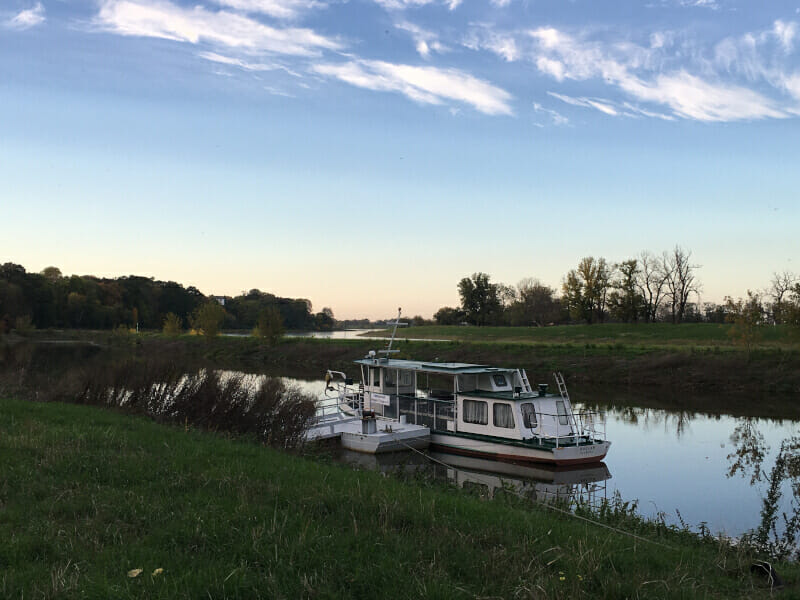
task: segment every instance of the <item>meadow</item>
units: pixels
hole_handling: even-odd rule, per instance
[[[686,347],[704,348],[709,347],[736,347],[736,337],[730,324],[702,323],[683,323],[674,325],[669,323],[598,323],[590,325],[562,325],[545,327],[445,326],[417,326],[398,330],[398,338],[439,339],[467,341],[562,344],[622,344],[628,346],[659,348]],[[758,327],[755,343],[758,348],[792,347],[800,344],[796,329],[786,325]],[[388,334],[390,330],[380,330],[381,335]]]

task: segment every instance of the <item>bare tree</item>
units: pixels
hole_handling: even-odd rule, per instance
[[[773,323],[782,323],[784,319],[785,302],[795,285],[800,279],[797,275],[788,271],[780,273],[774,272],[768,293],[773,300],[771,311],[771,318]]]
[[[635,281],[640,294],[644,299],[645,305],[644,310],[646,322],[653,322],[656,320],[658,311],[664,299],[664,294],[667,277],[667,274],[662,267],[661,261],[649,251],[642,251],[638,259],[639,271]]]
[[[665,285],[666,289],[666,298],[670,305],[670,314],[673,323],[680,323],[683,319],[689,299],[692,293],[699,295],[700,284],[696,277],[696,271],[700,266],[691,263],[691,251],[685,251],[680,246],[676,246],[671,253],[662,254],[661,267],[666,275]]]

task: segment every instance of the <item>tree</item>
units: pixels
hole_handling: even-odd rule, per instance
[[[49,266],[41,271],[41,275],[46,279],[52,282],[56,281],[62,278],[62,273],[60,269],[53,266]]]
[[[182,319],[177,314],[170,312],[165,317],[162,329],[163,333],[166,335],[174,337],[180,335],[183,326]]]
[[[463,312],[457,308],[447,307],[441,307],[433,316],[438,325],[458,325],[463,321],[465,316]]]
[[[501,305],[497,285],[490,282],[490,276],[485,273],[479,272],[473,274],[471,278],[463,278],[458,285],[459,294],[461,299],[461,307],[468,322],[475,325],[486,325],[494,323],[499,317],[501,313]]]
[[[726,320],[733,324],[729,333],[736,343],[744,347],[749,361],[753,346],[760,337],[759,327],[764,323],[765,312],[759,295],[747,290],[747,301],[740,298],[736,302],[730,297],[725,297],[727,315]]]
[[[667,275],[663,269],[661,261],[649,251],[643,251],[638,258],[639,271],[637,275],[636,282],[639,293],[643,300],[645,322],[655,322],[664,297]]]
[[[577,269],[573,269],[568,273],[562,286],[564,296],[564,300],[572,318],[576,320],[584,320],[590,324],[596,319],[603,321],[606,313],[606,305],[612,272],[604,258],[585,257],[579,263]]]
[[[253,332],[255,336],[265,339],[271,344],[276,343],[282,336],[284,332],[283,320],[279,310],[273,306],[262,310],[259,316],[257,325]]]
[[[611,313],[618,319],[624,322],[636,322],[643,311],[644,300],[637,288],[637,281],[640,271],[637,258],[615,264],[615,269],[617,276],[612,285],[614,289],[609,296],[609,302]]]
[[[215,300],[211,300],[198,307],[195,311],[192,320],[192,324],[193,328],[199,331],[205,336],[210,337],[218,336],[220,327],[225,317],[225,309]]]
[[[555,289],[541,283],[538,279],[526,278],[517,283],[516,300],[508,307],[509,321],[512,325],[534,325],[539,326],[558,321],[560,317],[561,307],[555,296]]]
[[[321,312],[317,313],[316,318],[317,329],[321,331],[330,331],[334,329],[335,325],[335,318],[332,309],[328,307],[324,307]]]
[[[773,323],[777,324],[786,322],[785,319],[791,312],[791,306],[786,306],[787,301],[790,297],[792,291],[798,280],[798,276],[788,271],[780,273],[774,273],[771,281],[769,293],[773,300],[771,310]]]
[[[682,322],[686,309],[687,303],[692,293],[699,295],[700,285],[696,278],[696,270],[701,266],[691,264],[691,251],[686,251],[676,245],[672,253],[664,253],[662,257],[662,268],[666,276],[665,282],[667,299],[670,305],[670,313],[673,324]]]

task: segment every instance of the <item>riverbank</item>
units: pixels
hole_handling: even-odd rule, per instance
[[[751,557],[716,541],[642,522],[622,514],[608,521],[648,539],[643,541],[561,515],[512,497],[486,502],[453,488],[397,479],[276,451],[241,439],[235,440],[85,406],[37,403],[0,399],[0,481],[0,537],[6,541],[0,548],[0,589],[4,597],[227,598],[338,598],[342,597],[431,598],[513,597],[528,598],[722,598],[770,596],[763,580],[750,574]],[[788,584],[783,597],[792,597],[799,574],[796,565],[776,565]]]
[[[757,349],[748,354],[734,347],[680,345],[670,347],[623,343],[603,344],[436,341],[408,341],[400,338],[394,346],[401,351],[396,357],[435,361],[454,361],[525,368],[532,382],[552,382],[552,371],[562,371],[572,391],[591,390],[591,402],[624,403],[624,396],[636,396],[638,405],[676,410],[776,418],[800,419],[800,404],[795,400],[800,392],[800,352],[778,346]],[[30,338],[15,340],[13,353],[26,346],[34,355],[32,369],[41,372],[58,372],[61,357],[73,353],[73,362],[81,362],[97,356],[109,361],[119,357],[165,355],[182,364],[298,378],[321,378],[327,369],[341,370],[356,377],[353,360],[383,346],[383,341],[297,338],[285,338],[276,344],[268,344],[254,337],[220,337],[210,340],[199,336],[166,337],[159,334],[116,335],[105,332],[42,332]]]

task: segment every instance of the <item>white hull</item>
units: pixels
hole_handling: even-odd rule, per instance
[[[600,442],[576,446],[572,445],[551,449],[546,449],[524,446],[520,444],[510,444],[440,432],[435,432],[430,435],[430,445],[436,449],[443,452],[495,459],[561,465],[584,464],[602,461],[609,449],[610,442]]]
[[[430,439],[430,433],[427,427],[389,421],[379,420],[376,424],[377,431],[370,433],[363,433],[361,418],[347,416],[340,413],[321,420],[306,433],[306,441],[310,442],[315,441],[338,438],[344,448],[355,451],[373,454],[413,449],[423,449],[428,447]]]

